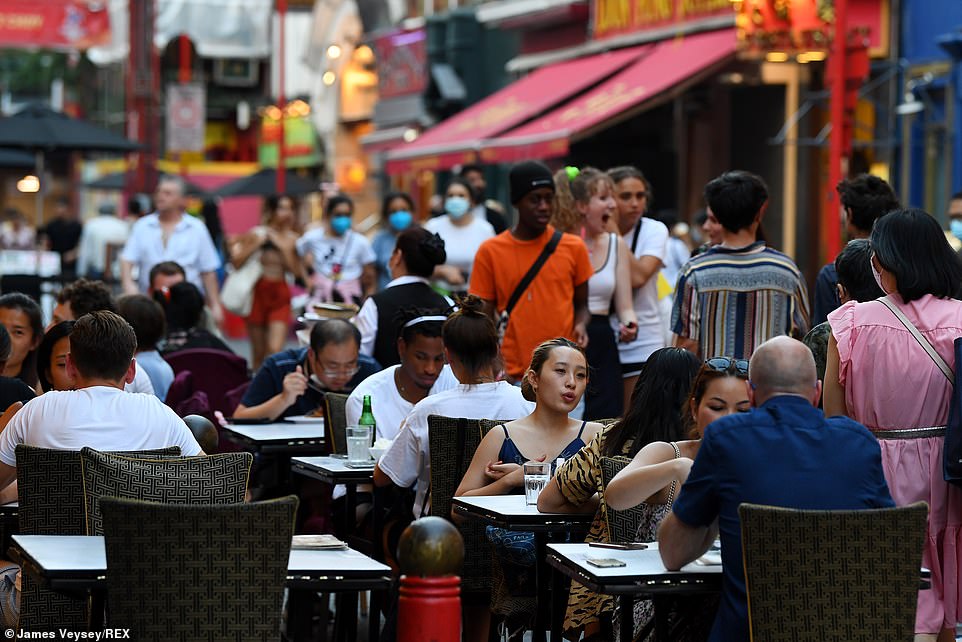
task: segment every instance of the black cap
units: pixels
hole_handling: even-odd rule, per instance
[[[540,188],[548,187],[553,191],[555,187],[551,172],[545,164],[535,161],[526,161],[516,165],[510,170],[509,177],[511,203],[516,204],[530,192]]]

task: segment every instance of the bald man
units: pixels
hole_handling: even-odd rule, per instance
[[[708,425],[688,478],[658,534],[660,554],[667,569],[676,570],[700,557],[720,534],[723,566],[723,596],[711,635],[710,641],[749,641],[749,632],[738,505],[744,502],[802,509],[862,509],[894,506],[882,471],[881,456],[877,440],[865,427],[845,417],[825,418],[817,406],[821,391],[812,354],[800,341],[782,335],[760,344],[750,360],[748,392],[754,411],[726,416]]]

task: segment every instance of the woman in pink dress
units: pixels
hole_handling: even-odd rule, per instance
[[[831,327],[824,387],[825,415],[847,415],[866,426],[879,438],[885,475],[892,495],[898,506],[922,500],[929,504],[928,533],[922,564],[932,570],[932,589],[920,591],[916,623],[916,640],[954,640],[955,623],[962,619],[959,579],[962,566],[960,531],[962,524],[962,490],[942,480],[942,455],[944,428],[947,422],[953,385],[899,319],[881,300],[858,303],[852,300],[827,316]],[[890,302],[916,327],[951,368],[955,367],[953,341],[962,335],[962,301],[957,300],[962,282],[962,260],[949,246],[938,223],[923,210],[896,210],[877,220],[870,237],[873,275]]]

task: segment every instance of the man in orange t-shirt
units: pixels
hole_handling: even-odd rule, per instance
[[[564,336],[583,346],[587,345],[586,325],[589,319],[587,304],[587,283],[593,271],[586,247],[581,239],[571,234],[563,234],[558,245],[521,296],[510,314],[501,349],[507,377],[515,383],[520,380],[529,364],[533,350],[543,341]],[[486,312],[495,319],[505,308],[517,286],[554,234],[555,229],[548,224],[553,208],[554,184],[550,170],[540,162],[528,161],[514,166],[509,175],[511,200],[518,212],[518,222],[513,228],[483,242],[476,255],[472,270],[469,291],[484,300]]]

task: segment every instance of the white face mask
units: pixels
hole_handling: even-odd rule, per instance
[[[881,274],[875,267],[875,261],[870,261],[871,269],[875,280],[878,286],[886,295],[891,294],[883,285]]]

